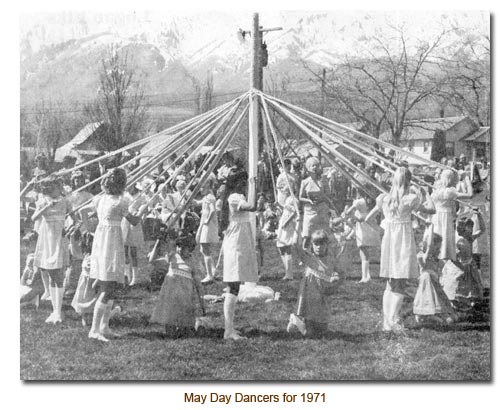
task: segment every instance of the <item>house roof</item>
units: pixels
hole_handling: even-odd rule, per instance
[[[464,139],[464,141],[479,142],[486,143],[490,143],[490,137],[491,139],[490,132],[490,127],[480,127],[477,131],[468,137]]]
[[[456,116],[454,117],[441,117],[407,121],[404,128],[401,140],[432,140],[436,131],[441,130],[446,131],[467,118],[466,116]],[[390,142],[392,139],[392,135],[390,131],[386,131],[380,135],[380,139]]]
[[[104,122],[96,122],[94,123],[90,123],[84,126],[72,140],[57,149],[55,157],[55,161],[62,161],[65,156],[69,156],[78,157],[76,150],[81,151],[83,150],[78,150],[78,146],[84,143]]]

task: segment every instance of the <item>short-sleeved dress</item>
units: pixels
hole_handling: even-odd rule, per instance
[[[279,221],[277,232],[277,247],[291,246],[297,243],[298,239],[297,225],[298,211],[297,203],[296,199],[292,196],[288,196],[285,201],[283,211]]]
[[[91,256],[91,265],[90,278],[102,281],[114,281],[120,283],[124,283],[125,258],[124,243],[121,226],[122,220],[129,212],[129,201],[123,196],[105,195],[95,197],[92,204],[97,212],[99,223],[95,232]]]
[[[140,248],[144,245],[144,236],[143,232],[142,223],[140,222],[135,226],[130,223],[127,219],[123,218],[121,224],[122,233],[124,241],[125,246]],[[146,198],[141,194],[140,194],[134,198],[128,194],[124,194],[127,196],[127,200],[130,201],[129,210],[128,208],[129,213],[133,214],[138,211],[141,207],[147,203]]]
[[[168,271],[163,283],[151,317],[151,322],[166,325],[185,327],[194,327],[198,306],[197,295],[192,270],[179,254],[175,254],[170,262]]]
[[[34,254],[34,267],[48,270],[61,269],[69,264],[69,258],[68,241],[63,235],[65,217],[66,213],[71,211],[71,205],[65,197],[61,197],[56,203],[45,210],[38,220],[37,228],[38,238]],[[45,207],[52,199],[44,195],[37,202],[37,210]]]
[[[431,198],[435,204],[436,212],[432,217],[432,221],[434,225],[434,232],[442,236],[442,241],[441,250],[439,254],[439,259],[449,259],[453,260],[456,258],[455,239],[455,231],[454,222],[456,215],[456,206],[457,192],[455,188],[451,187],[437,189],[432,193]]]
[[[310,237],[315,230],[328,228],[329,224],[329,208],[326,202],[320,202],[312,205],[308,203],[305,203],[303,209],[304,210],[302,231],[302,237]],[[313,178],[309,177],[302,181],[302,191],[304,196],[314,201],[320,196],[326,193],[326,189],[323,185],[322,180],[316,182]]]
[[[380,194],[376,201],[377,206],[383,213],[385,218],[384,223],[384,233],[381,246],[380,277],[395,279],[404,279],[417,278],[419,275],[415,239],[411,218],[411,213],[419,208],[421,200],[416,194],[410,193],[402,197],[399,208],[393,215],[388,205],[390,197],[388,194]]]
[[[356,224],[355,229],[356,245],[359,247],[377,247],[380,243],[380,233],[378,229],[368,222],[363,221],[359,222],[359,220]],[[367,216],[368,212],[368,207],[365,198],[361,198],[353,201],[353,205],[355,209],[355,214],[354,214],[357,219],[363,219]]]
[[[218,220],[215,203],[217,202],[214,195],[210,193],[202,198],[202,206],[201,219],[200,223],[199,230],[197,237],[199,243],[216,243],[219,241],[218,230]],[[206,219],[211,211],[212,213],[211,217],[207,224],[203,223]]]
[[[229,224],[225,232],[223,244],[223,280],[226,282],[258,282],[258,269],[256,252],[253,229],[251,223],[252,213],[247,211],[240,211],[239,207],[241,203],[245,202],[245,197],[240,194],[234,193],[228,196],[229,210]]]

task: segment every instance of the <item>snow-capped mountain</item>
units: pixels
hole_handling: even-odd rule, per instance
[[[96,90],[97,69],[103,52],[109,45],[118,45],[127,51],[146,85],[147,93],[188,93],[192,91],[192,77],[201,83],[205,81],[207,71],[213,72],[215,91],[241,90],[248,87],[251,55],[251,37],[241,43],[236,34],[238,29],[251,30],[252,13],[215,11],[199,13],[166,13],[162,12],[120,13],[71,12],[54,14],[44,13],[22,15],[20,39],[21,63],[21,95],[23,99],[31,100],[42,95],[61,96],[79,99],[92,98]],[[385,36],[397,46],[398,38],[391,39],[389,27],[405,27],[405,32],[415,42],[438,34],[445,26],[465,29],[469,32],[489,32],[489,17],[487,13],[473,12],[428,13],[408,12],[292,12],[261,12],[260,21],[265,28],[282,27],[281,31],[268,32],[264,37],[269,53],[269,70],[278,77],[289,74],[290,62],[303,61],[321,66],[332,66],[346,55],[361,55],[375,51],[369,47],[369,38]],[[449,42],[457,41],[457,36],[451,36]]]

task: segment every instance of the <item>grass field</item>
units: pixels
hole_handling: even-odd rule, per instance
[[[356,251],[352,253],[353,264],[348,278],[339,293],[330,298],[333,316],[329,328],[331,332],[322,339],[304,339],[298,335],[285,332],[288,318],[295,305],[299,281],[282,282],[278,279],[283,275],[276,248],[271,243],[266,247],[265,264],[260,284],[268,286],[281,293],[281,300],[268,303],[238,304],[235,324],[249,339],[239,342],[223,341],[223,303],[206,304],[208,313],[216,327],[196,336],[174,339],[165,337],[162,327],[148,322],[159,290],[150,291],[143,284],[127,292],[120,303],[125,310],[121,316],[111,321],[111,326],[123,334],[121,338],[107,344],[87,339],[88,329],[83,328],[78,317],[66,300],[64,308],[66,318],[63,324],[55,326],[43,323],[50,311],[50,304],[46,302],[37,310],[30,306],[22,306],[20,316],[21,344],[20,377],[24,380],[322,380],[466,380],[485,381],[491,379],[490,354],[490,318],[484,315],[460,322],[448,328],[430,328],[417,325],[411,313],[411,299],[405,305],[407,331],[402,335],[386,334],[381,331],[381,304],[384,282],[376,278],[367,284],[357,284],[361,271]],[[222,293],[223,283],[217,282],[203,288],[205,293],[218,295]],[[21,244],[21,264],[30,248]],[[482,269],[485,282],[489,285],[489,267]],[[372,272],[378,272],[378,265],[373,264]],[[301,274],[297,268],[296,278]]]

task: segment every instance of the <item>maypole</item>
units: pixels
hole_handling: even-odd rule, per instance
[[[249,203],[254,203],[256,199],[256,184],[259,144],[259,120],[258,95],[253,91],[261,86],[260,79],[260,47],[261,43],[260,36],[259,17],[258,13],[254,13],[253,18],[252,41],[252,69],[251,86],[249,114],[249,135],[248,158],[248,199]]]

